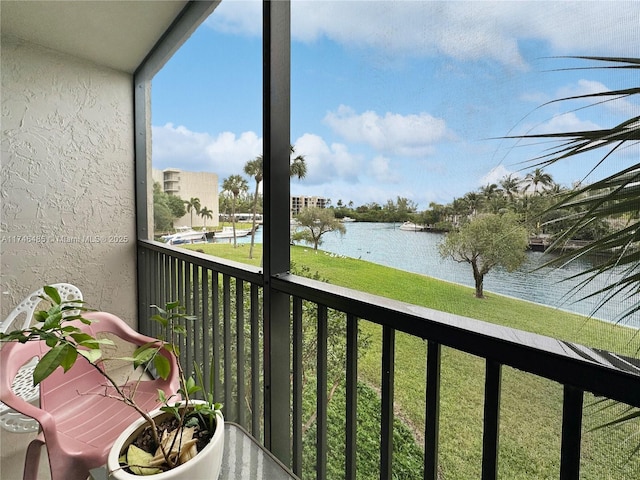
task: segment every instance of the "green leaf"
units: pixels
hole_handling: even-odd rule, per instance
[[[153,304],[152,303],[151,308],[155,308],[161,315],[165,315],[167,314],[166,310],[165,310],[161,307],[157,305]]]
[[[134,351],[133,356],[134,365],[136,368],[141,365],[150,361],[153,357],[157,355],[159,349],[156,344],[152,343],[148,343],[139,347]]]
[[[167,402],[167,398],[165,392],[161,389],[157,389],[158,394],[158,398],[161,404],[162,402],[163,404]]]
[[[92,349],[88,350],[78,350],[78,353],[87,359],[90,363],[94,364],[101,358],[102,354],[101,350],[97,349]]]
[[[64,356],[61,360],[60,364],[66,373],[74,364],[78,356],[78,352],[72,345],[66,344],[63,347]]]
[[[81,344],[83,342],[92,341],[96,341],[96,339],[92,336],[86,333],[82,332],[74,332],[69,334],[69,336],[73,338],[77,344]]]
[[[59,328],[63,318],[62,313],[59,308],[55,308],[48,311],[48,315],[45,320],[42,328],[45,330],[49,330],[55,328]]]
[[[166,328],[168,323],[167,319],[161,315],[157,314],[151,317],[151,321],[152,320],[159,323],[164,327]]]
[[[166,344],[164,348],[169,352],[176,356],[177,357],[179,357],[180,353],[179,347],[177,345],[173,344]]]
[[[180,403],[176,403],[176,404],[171,406],[167,405],[164,406],[160,408],[160,410],[165,412],[170,413],[176,418],[180,419],[180,411],[179,409]]]
[[[188,395],[191,396],[202,389],[201,387],[197,385],[193,377],[189,377],[186,381],[186,385],[185,385],[187,392]]]
[[[52,286],[44,286],[43,289],[46,295],[56,304],[60,304],[61,302],[61,298],[56,288]]]
[[[165,380],[167,379],[171,371],[171,367],[170,363],[168,359],[162,355],[156,355],[154,359],[154,365],[156,369],[158,375]]]
[[[172,302],[167,302],[165,306],[166,310],[169,311],[174,309],[180,306],[180,302],[178,301],[174,301]]]
[[[98,349],[102,346],[113,346],[116,344],[112,340],[108,339],[99,339],[94,338],[82,342],[78,344],[85,347],[92,349]]]
[[[65,349],[65,345],[56,345],[43,356],[37,364],[34,370],[33,375],[34,386],[39,384],[58,368],[64,360],[67,354]]]

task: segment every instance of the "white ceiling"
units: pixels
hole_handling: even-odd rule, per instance
[[[36,44],[66,53],[115,69],[132,73],[139,65],[186,4],[188,0],[161,0],[149,1],[145,0],[57,1],[0,0],[1,34],[9,34]]]

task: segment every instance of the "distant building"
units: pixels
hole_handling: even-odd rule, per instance
[[[302,209],[307,208],[315,207],[322,208],[326,208],[329,200],[327,198],[314,196],[309,197],[305,196],[290,196],[290,214],[292,217],[297,215]]]
[[[218,174],[207,172],[191,172],[173,168],[168,168],[163,170],[155,169],[152,170],[153,181],[159,183],[167,194],[179,196],[183,200],[187,201],[193,198],[199,198],[201,207],[205,207],[212,211],[212,219],[206,218],[206,227],[215,227],[219,225],[218,181]],[[183,226],[191,226],[191,215],[188,211],[186,215],[174,221],[174,227]],[[201,227],[205,225],[203,218],[194,212],[193,215],[193,227]]]

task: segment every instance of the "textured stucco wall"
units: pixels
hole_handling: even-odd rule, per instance
[[[0,238],[1,270],[1,312],[3,317],[30,292],[48,283],[69,282],[78,286],[91,307],[115,313],[134,325],[136,321],[136,261],[135,238],[133,100],[131,75],[105,68],[3,35],[1,58],[1,197]]]

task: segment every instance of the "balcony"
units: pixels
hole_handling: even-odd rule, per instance
[[[106,235],[123,241],[94,244],[17,241],[3,245],[3,290],[12,302],[41,282],[68,281],[78,283],[93,307],[109,310],[133,322],[144,333],[155,334],[147,320],[150,306],[178,298],[197,319],[189,343],[182,346],[185,364],[195,361],[213,369],[214,389],[228,419],[242,424],[273,453],[304,478],[334,479],[329,458],[341,457],[340,478],[355,479],[358,471],[356,451],[362,439],[360,396],[359,332],[363,329],[378,331],[379,430],[375,439],[378,454],[374,460],[381,479],[394,478],[395,386],[402,372],[395,361],[406,338],[418,343],[414,361],[425,371],[415,399],[424,412],[424,425],[414,426],[422,449],[421,477],[428,479],[449,478],[441,473],[444,443],[455,443],[456,432],[449,431],[441,394],[448,379],[441,373],[452,366],[451,351],[480,364],[481,405],[473,405],[465,395],[454,400],[465,407],[478,409],[479,439],[474,452],[460,452],[480,478],[498,478],[501,454],[500,423],[510,415],[501,408],[505,398],[518,391],[518,375],[536,376],[562,399],[562,421],[550,427],[553,433],[547,447],[556,461],[552,478],[578,479],[585,460],[585,408],[596,396],[640,407],[640,375],[637,365],[615,355],[545,337],[395,301],[293,275],[289,273],[289,94],[289,21],[286,2],[265,3],[264,142],[264,268],[254,268],[147,240],[153,236],[148,205],[152,190],[146,172],[150,159],[146,141],[147,118],[145,90],[154,71],[161,67],[160,55],[169,55],[218,2],[105,2],[99,6],[82,2],[7,2],[3,2],[3,36],[10,26],[20,41],[3,43],[3,84],[13,88],[3,98],[3,157],[20,175],[4,175],[3,231],[8,239],[55,238],[50,235]],[[344,374],[345,404],[339,424],[344,436],[342,452],[330,451],[329,393],[330,319],[339,318],[342,326],[337,336],[345,349]],[[64,131],[54,128],[58,105],[78,101],[77,91],[89,88],[93,100],[67,115],[67,122],[89,130],[78,156],[63,169],[58,164],[74,155]],[[99,37],[95,29],[68,26],[69,18],[93,18],[97,8],[113,9],[118,28],[113,39]],[[6,437],[2,436],[2,478],[19,477],[26,438]],[[317,332],[313,382],[305,382],[303,365],[309,352],[303,343],[303,326],[308,324]],[[313,428],[304,432],[309,419],[304,413],[309,397],[316,415],[310,455],[303,447]],[[544,419],[516,419],[524,433]],[[74,170],[89,163],[86,152],[104,161],[90,163],[95,170]],[[31,64],[55,75],[30,75]],[[29,146],[34,162],[24,162],[24,145]],[[26,37],[56,30],[52,38]],[[99,44],[90,56],[79,48]],[[156,18],[160,9],[172,9],[161,21]],[[49,92],[63,92],[49,104]],[[38,107],[23,107],[27,97]],[[49,79],[62,79],[51,89]],[[46,29],[28,23],[40,20]],[[114,51],[127,58],[113,60]],[[159,38],[173,45],[157,45]],[[51,128],[39,128],[48,121]]]
[[[500,443],[501,398],[510,394],[502,385],[502,380],[517,370],[556,383],[563,396],[562,423],[555,428],[559,432],[557,478],[580,478],[581,449],[586,433],[583,423],[586,398],[603,397],[640,407],[640,364],[621,361],[614,355],[561,341],[387,299],[289,274],[273,278],[271,289],[287,298],[289,316],[279,319],[285,338],[269,338],[270,326],[263,322],[264,298],[261,269],[150,241],[140,240],[138,246],[141,332],[153,335],[155,325],[144,321],[151,305],[177,298],[197,320],[190,327],[189,341],[181,346],[184,365],[198,363],[204,366],[206,379],[212,367],[216,400],[224,403],[226,418],[242,425],[287,463],[297,475],[303,476],[303,419],[303,322],[303,311],[312,312],[311,319],[318,332],[316,382],[312,389],[316,404],[315,475],[304,471],[304,478],[328,479],[328,407],[330,386],[327,382],[328,339],[328,311],[338,312],[344,321],[343,341],[346,349],[344,372],[346,404],[340,424],[345,426],[343,478],[356,479],[356,452],[359,431],[358,384],[358,335],[361,324],[377,325],[382,331],[380,393],[381,404],[379,438],[379,479],[394,479],[394,379],[398,373],[393,362],[399,336],[415,337],[424,341],[424,352],[416,352],[416,361],[423,361],[425,374],[423,396],[415,400],[425,406],[423,479],[439,479],[439,443],[448,431],[440,426],[442,368],[446,368],[444,350],[454,350],[483,359],[485,369],[482,426],[482,457],[477,467],[480,478],[498,478]],[[17,463],[21,452],[9,452],[3,448],[3,463],[15,455]]]

